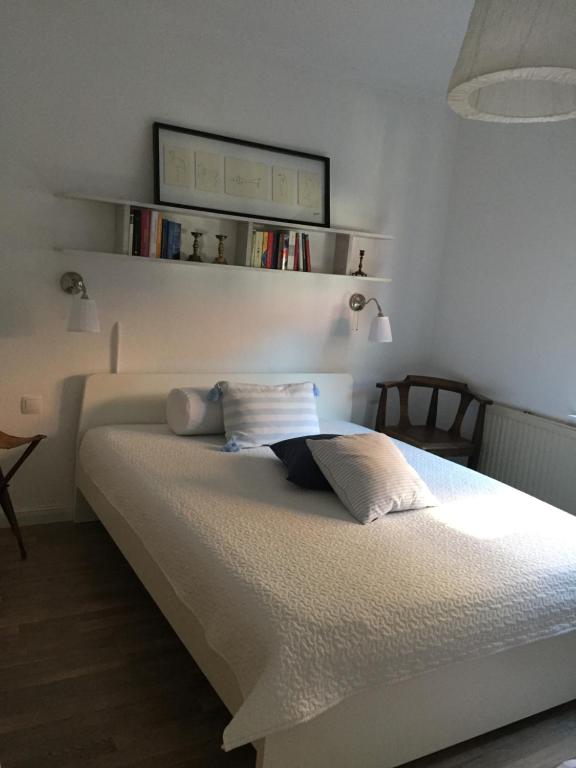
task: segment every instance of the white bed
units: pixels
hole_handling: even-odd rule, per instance
[[[83,410],[77,484],[235,717],[223,736],[226,749],[252,740],[264,768],[335,767],[388,768],[571,699],[576,692],[576,520],[525,495],[411,447],[402,449],[442,503],[438,508],[394,515],[367,527],[356,524],[332,494],[305,492],[286,484],[281,464],[266,447],[231,455],[219,452],[223,437],[178,438],[160,424],[164,397],[173,385],[210,385],[217,379],[272,381],[314,379],[320,385],[320,418],[350,418],[351,382],[348,376],[332,374],[252,375],[208,374],[101,376],[88,378]]]

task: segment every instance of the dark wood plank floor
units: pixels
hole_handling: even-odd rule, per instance
[[[221,734],[230,716],[100,525],[55,524],[24,529],[30,559],[22,564],[10,531],[0,529],[0,761],[2,768],[206,768],[255,768],[255,753],[249,746],[225,755],[220,749]],[[415,768],[551,768],[576,753],[576,702],[410,765]]]
[[[10,532],[0,531],[0,762],[3,768],[194,768],[199,767],[254,768],[255,752],[250,746],[225,755],[220,749],[221,734],[230,716],[100,524],[57,524],[25,528],[24,533],[30,559],[20,563]]]

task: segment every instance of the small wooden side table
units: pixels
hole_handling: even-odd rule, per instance
[[[30,437],[20,437],[12,436],[0,431],[0,449],[4,449],[8,450],[28,445],[26,449],[9,470],[4,474],[0,467],[0,505],[4,511],[13,532],[17,539],[22,559],[26,559],[27,555],[13,505],[9,493],[9,483],[19,469],[37,446],[46,436],[41,434]]]

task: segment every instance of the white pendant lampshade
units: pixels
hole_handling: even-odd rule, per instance
[[[100,327],[96,303],[93,299],[78,297],[73,300],[68,325],[68,331],[96,333],[100,333]]]
[[[372,320],[369,333],[369,340],[372,341],[382,343],[393,342],[389,317],[379,314]]]
[[[448,101],[453,110],[465,118],[494,122],[521,123],[556,121],[576,117],[576,0],[476,0],[456,66],[453,72],[448,91]]]

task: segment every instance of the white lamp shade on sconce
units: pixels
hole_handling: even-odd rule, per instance
[[[389,343],[393,341],[389,317],[381,315],[378,315],[372,320],[369,332],[369,340],[372,341],[382,343]]]
[[[451,79],[448,91],[448,102],[454,111],[466,118],[485,121],[512,123],[526,123],[556,121],[576,117],[576,0],[476,0],[458,60]]]
[[[75,297],[72,302],[72,306],[69,319],[68,327],[68,331],[78,332],[99,333],[100,327],[96,302],[90,298]]]
[[[353,312],[361,312],[370,302],[374,302],[377,308],[378,312],[377,316],[371,322],[369,333],[369,340],[374,342],[385,343],[393,342],[389,317],[384,315],[382,308],[378,300],[373,297],[367,299],[363,294],[355,293],[350,296],[348,304],[350,308]],[[358,327],[356,324],[356,331]]]

